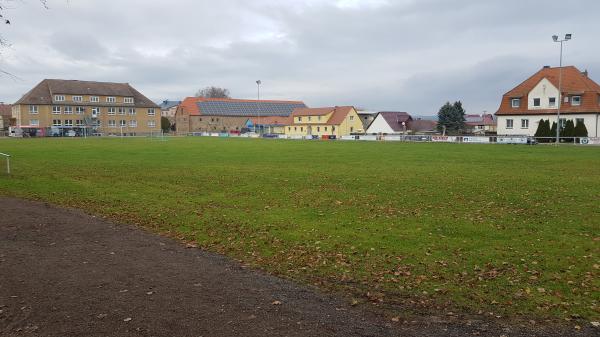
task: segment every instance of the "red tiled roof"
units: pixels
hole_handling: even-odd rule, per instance
[[[192,97],[186,97],[180,105],[180,108],[187,114],[194,116],[199,116],[202,114],[198,107],[197,103],[202,102],[241,102],[264,103],[290,103],[305,104],[301,101],[295,101],[273,100],[258,100],[242,99],[220,98],[214,98]]]
[[[291,116],[293,122],[293,118],[299,116],[323,116],[332,113],[332,115],[326,123],[323,124],[328,125],[340,125],[346,117],[355,107],[349,106],[337,106],[335,107],[313,108],[301,108],[295,109]]]
[[[573,106],[569,103],[561,103],[561,113],[595,113],[600,112],[599,95],[600,97],[600,86],[588,77],[586,73],[582,73],[575,66],[568,66],[562,68],[562,93],[563,97],[574,94],[582,96],[582,104],[579,106]],[[543,114],[555,114],[557,109],[531,110],[527,109],[528,93],[545,78],[549,81],[558,89],[559,83],[560,68],[543,68],[535,74],[504,95],[500,106],[496,114],[501,115]],[[520,108],[512,108],[511,103],[511,98],[521,98],[522,102]]]
[[[413,119],[408,113],[404,112],[395,112],[387,111],[385,112],[380,112],[379,115],[381,115],[389,126],[396,132],[403,131],[405,126],[402,126],[402,123],[406,123]]]

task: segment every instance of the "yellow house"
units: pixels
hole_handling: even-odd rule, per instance
[[[36,86],[12,106],[12,115],[16,122],[16,126],[28,134],[40,136],[83,135],[126,135],[135,136],[160,133],[160,125],[161,111],[158,106],[127,83],[115,83],[67,80],[45,79]]]
[[[285,128],[285,134],[289,136],[316,136],[320,138],[324,136],[333,136],[340,137],[358,133],[364,133],[363,125],[355,108],[351,106],[315,108],[299,108],[294,110],[290,118],[289,124]]]

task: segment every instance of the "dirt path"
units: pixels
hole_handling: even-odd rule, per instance
[[[432,322],[413,324],[395,323],[359,309],[350,307],[343,301],[281,279],[246,269],[227,258],[195,249],[188,249],[175,241],[150,234],[127,225],[116,225],[74,210],[63,209],[39,203],[0,197],[0,336],[265,336],[536,336],[535,330],[503,327],[499,325]],[[574,336],[593,335],[596,331],[584,328],[585,332],[573,332]]]

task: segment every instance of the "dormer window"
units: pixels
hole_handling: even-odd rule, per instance
[[[533,102],[533,106],[536,107],[540,107],[541,105],[541,99],[539,98],[534,98]]]
[[[81,96],[73,96],[72,98],[73,102],[81,102],[83,101],[83,97]]]
[[[518,98],[514,98],[511,100],[511,104],[512,108],[519,108],[520,106],[520,102],[522,101]]]
[[[571,105],[574,106],[580,106],[581,104],[581,96],[572,96],[571,101]]]
[[[65,101],[65,96],[63,95],[55,95],[54,97],[55,101],[60,102]]]
[[[90,102],[96,103],[99,102],[99,97],[97,96],[90,96]]]
[[[116,98],[114,97],[106,97],[106,102],[109,103],[114,103],[116,102]]]
[[[131,97],[125,97],[124,99],[124,103],[127,104],[132,104],[134,103],[134,99]]]

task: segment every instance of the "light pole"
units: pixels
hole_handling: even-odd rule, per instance
[[[557,121],[556,140],[556,144],[560,144],[560,131],[561,127],[560,118],[560,111],[562,103],[562,72],[563,50],[563,43],[572,39],[572,34],[566,34],[564,39],[559,39],[559,36],[557,35],[552,36],[554,42],[560,43],[560,52],[559,75],[559,87],[557,111]]]
[[[257,124],[260,125],[260,85],[262,84],[261,80],[256,80],[257,88],[258,112]],[[256,125],[255,128],[256,130]],[[260,130],[259,133],[260,135]]]

